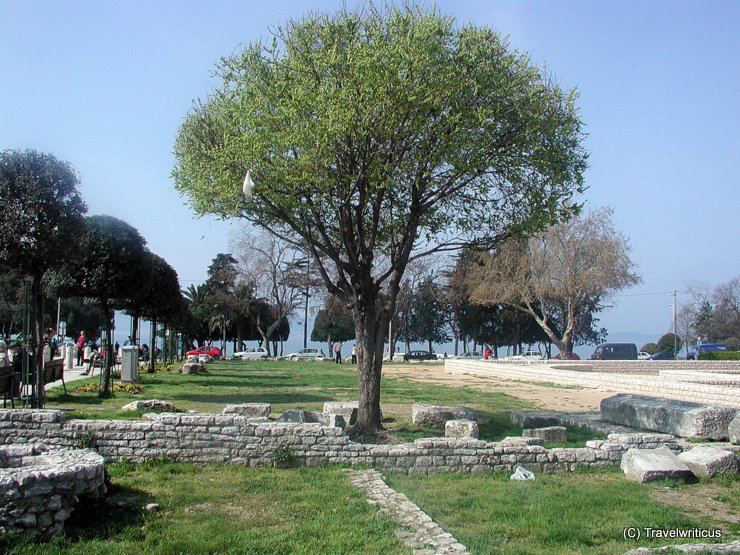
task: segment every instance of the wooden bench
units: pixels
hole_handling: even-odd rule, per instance
[[[44,385],[60,380],[61,380],[63,385],[65,394],[67,393],[66,386],[64,379],[64,358],[56,358],[44,363]]]

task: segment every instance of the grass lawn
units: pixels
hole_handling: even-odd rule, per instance
[[[341,469],[332,467],[288,470],[256,469],[233,466],[157,463],[136,465],[120,463],[108,466],[112,486],[108,502],[96,507],[75,510],[65,525],[66,536],[41,543],[13,536],[0,536],[0,553],[11,554],[150,555],[188,554],[320,554],[331,553],[362,554],[411,554],[394,536],[395,524],[366,503],[364,495],[354,487]],[[161,510],[151,512],[143,509],[149,503],[158,503]]]
[[[393,488],[403,492],[473,553],[505,555],[608,554],[620,554],[637,547],[655,547],[678,543],[706,543],[719,540],[663,539],[646,539],[644,528],[688,530],[699,528],[707,530],[722,529],[723,543],[740,537],[740,524],[719,521],[694,513],[690,507],[676,508],[653,500],[653,493],[666,489],[678,489],[700,498],[704,487],[710,484],[682,484],[664,481],[644,485],[627,481],[619,469],[604,470],[537,476],[536,481],[520,482],[510,480],[507,474],[488,476],[472,476],[445,474],[423,477],[390,474],[386,477]],[[711,486],[719,488],[725,496],[734,498],[729,511],[737,510],[740,479],[714,480]],[[624,540],[624,528],[636,527],[644,531],[640,541]]]
[[[123,462],[109,465],[111,502],[76,510],[65,526],[67,536],[39,544],[26,539],[0,535],[0,554],[96,554],[305,553],[390,554],[411,552],[393,535],[396,524],[377,514],[340,468],[330,467],[283,470],[216,465],[175,464],[157,461],[138,465]],[[511,482],[507,474],[488,476],[440,474],[423,478],[388,474],[389,485],[406,494],[475,554],[623,553],[633,547],[688,543],[692,540],[624,540],[624,528],[685,529],[722,527],[724,542],[740,537],[740,498],[737,477],[689,485],[665,483],[642,485],[628,482],[618,468],[600,471],[539,475],[534,482]],[[47,407],[65,410],[70,418],[140,418],[140,414],[120,412],[120,407],[134,399],[173,400],[179,410],[218,412],[228,403],[269,402],[277,414],[289,408],[320,410],[326,400],[356,400],[356,374],[350,364],[225,361],[208,364],[206,375],[180,375],[172,372],[142,373],[142,393],[118,392],[113,399],[101,400],[95,392],[75,391],[78,386],[99,382],[99,378],[69,384],[67,396],[59,387],[49,392]],[[528,408],[528,404],[514,397],[466,388],[443,387],[385,378],[381,395],[386,427],[402,440],[441,433],[411,426],[411,405],[416,402],[470,406],[476,410],[483,439],[493,440],[521,432],[508,421],[508,410]],[[570,435],[578,445],[595,434],[573,429]],[[147,512],[142,507],[151,502],[160,504],[160,511]]]
[[[60,386],[47,393],[47,408],[64,410],[69,418],[102,419],[140,419],[141,413],[121,412],[120,407],[136,399],[157,399],[173,401],[179,411],[196,410],[205,412],[220,413],[226,404],[251,403],[271,403],[275,414],[290,409],[322,410],[324,401],[357,400],[357,379],[354,367],[348,364],[339,365],[327,362],[254,361],[215,361],[207,365],[208,375],[182,375],[174,372],[140,373],[141,393],[116,392],[113,399],[100,399],[95,391],[79,391],[80,386],[99,384],[98,377],[70,383],[66,396]],[[414,402],[457,406],[464,405],[475,409],[482,439],[493,441],[511,435],[520,435],[521,429],[510,422],[508,411],[531,407],[528,403],[512,396],[466,388],[455,388],[411,382],[399,379],[383,378],[381,403],[384,415],[384,426],[402,441],[409,441],[417,438],[443,435],[443,431],[413,426],[411,419],[411,406]],[[583,445],[586,440],[602,436],[572,427],[570,446]]]

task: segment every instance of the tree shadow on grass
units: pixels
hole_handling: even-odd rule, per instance
[[[251,394],[246,392],[243,394],[200,394],[186,393],[172,396],[173,400],[181,400],[196,403],[225,404],[256,403],[286,404],[322,403],[321,402],[336,400],[330,396],[311,395],[296,393],[277,393]]]

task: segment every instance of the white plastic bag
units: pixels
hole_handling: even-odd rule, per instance
[[[520,466],[517,466],[514,472],[510,477],[511,480],[534,480],[536,476],[532,472]]]

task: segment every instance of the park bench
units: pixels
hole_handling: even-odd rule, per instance
[[[67,393],[66,389],[66,385],[64,381],[64,358],[56,358],[51,360],[44,362],[44,385],[60,380],[61,380],[63,385],[65,394]]]

